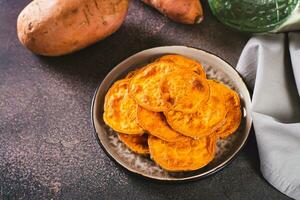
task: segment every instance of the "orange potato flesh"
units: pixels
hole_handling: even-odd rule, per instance
[[[168,102],[164,101],[160,87],[160,82],[162,77],[166,74],[179,68],[174,63],[162,61],[160,62],[155,62],[150,64],[143,68],[130,80],[129,91],[130,94],[137,103],[141,106],[149,110],[157,112],[168,110],[169,106],[170,106]]]
[[[141,134],[145,131],[138,125],[137,120],[137,108],[138,106],[134,100],[130,97],[128,93],[128,89],[129,81],[124,79],[114,83],[107,93],[105,97],[104,109],[103,118],[104,122],[111,127],[115,131],[127,134]]]
[[[144,154],[149,154],[149,149],[147,141],[148,137],[148,135],[147,134],[139,135],[130,135],[126,134],[118,133],[118,136],[121,141],[130,149],[134,152],[139,154],[146,155]]]
[[[183,171],[187,171],[196,170],[206,165],[214,158],[215,154],[216,139],[214,135],[208,137],[204,137],[198,140],[189,139],[189,140],[182,142],[183,141],[175,142],[167,142],[153,136],[149,136],[148,142],[150,153],[151,158],[159,165],[164,169],[168,171],[174,171],[172,172]]]
[[[172,129],[167,123],[165,118],[163,114],[161,113],[150,111],[139,106],[137,111],[138,121],[139,125],[145,130],[149,132],[150,134],[159,138],[166,141],[172,142],[182,140],[186,137]]]
[[[196,61],[186,57],[180,55],[172,54],[170,55],[165,55],[159,58],[158,61],[169,61],[174,63],[177,65],[182,66],[182,68],[189,68],[193,71],[201,76],[201,77],[206,78],[206,74],[205,71],[200,63]]]
[[[210,97],[206,105],[200,108],[197,113],[182,113],[184,112],[169,110],[171,111],[164,112],[168,123],[173,129],[187,136],[195,138],[195,139],[207,136],[211,134],[217,130],[222,124],[227,112],[224,98],[223,93],[220,86],[221,84],[211,80],[208,81],[210,88]]]
[[[161,88],[165,101],[169,102],[171,110],[177,111],[181,111],[184,113],[195,113],[205,105],[209,98],[210,94],[210,88],[207,80],[192,71],[180,70],[175,71],[170,73],[166,75],[162,78],[161,84]]]
[[[223,90],[225,93],[225,102],[227,110],[228,111],[226,115],[224,124],[219,128],[218,128],[216,132],[217,136],[218,136],[222,138],[226,138],[237,130],[240,124],[241,120],[241,114],[242,116],[240,105],[240,99],[237,93],[229,88],[227,86],[223,85]]]

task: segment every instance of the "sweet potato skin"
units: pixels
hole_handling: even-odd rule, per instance
[[[203,19],[203,10],[199,0],[141,0],[146,4],[155,8],[160,12],[168,17],[174,21],[186,24],[191,24],[200,23]]]
[[[94,43],[108,36],[117,30],[125,19],[128,7],[128,0],[34,0],[24,8],[18,17],[17,26],[18,37],[22,44],[32,51],[37,54],[48,56],[57,56],[67,54],[76,51]]]

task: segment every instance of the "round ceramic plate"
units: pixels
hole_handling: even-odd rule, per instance
[[[128,58],[116,66],[106,77],[96,91],[92,104],[92,120],[98,141],[108,155],[114,160],[122,166],[132,172],[149,178],[168,181],[180,181],[204,177],[218,171],[231,161],[244,145],[248,137],[252,122],[250,114],[250,109],[251,101],[248,89],[239,74],[235,71],[233,67],[223,60],[215,55],[198,49],[182,46],[166,46],[149,49],[142,51]],[[224,140],[217,141],[217,152],[213,161],[201,169],[189,172],[181,172],[171,173],[164,170],[157,165],[148,157],[136,154],[129,150],[118,138],[116,133],[105,124],[102,118],[103,112],[104,97],[110,87],[116,80],[121,79],[130,71],[143,66],[166,54],[179,54],[196,60],[202,64],[206,72],[209,79],[215,79],[224,83],[239,93],[241,99],[242,119],[240,126],[236,132],[231,136]]]

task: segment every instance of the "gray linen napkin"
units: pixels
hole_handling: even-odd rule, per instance
[[[255,36],[249,40],[242,53],[237,66],[237,69],[244,77],[249,86],[253,88],[252,107],[252,113],[253,121],[261,164],[261,171],[266,180],[281,192],[293,198],[300,200],[300,96],[300,33],[283,34],[263,35]]]

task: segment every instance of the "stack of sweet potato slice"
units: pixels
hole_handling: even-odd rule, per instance
[[[241,119],[240,99],[237,93],[225,85],[215,80],[210,80],[206,78],[205,72],[201,64],[188,58],[178,55],[166,55],[139,69],[129,72],[125,78],[114,83],[107,93],[105,99],[103,119],[107,125],[117,132],[121,141],[134,152],[145,155],[150,154],[150,156],[159,166],[168,171],[189,171],[198,169],[206,165],[214,159],[217,138],[225,138],[236,131],[239,126]]]

